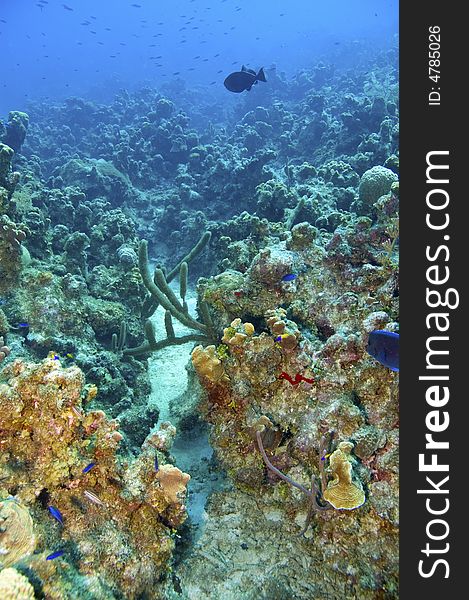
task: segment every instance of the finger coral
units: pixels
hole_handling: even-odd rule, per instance
[[[185,489],[189,476],[173,466],[161,465],[159,474],[154,468],[154,448],[149,443],[139,456],[131,460],[122,460],[117,453],[122,436],[117,430],[119,423],[108,419],[103,411],[85,411],[82,405],[96,394],[96,387],[85,386],[83,374],[78,367],[63,368],[52,356],[37,364],[16,360],[6,366],[0,374],[0,428],[2,432],[0,464],[0,497],[14,493],[17,500],[3,500],[2,515],[7,511],[6,539],[0,538],[0,546],[7,548],[2,559],[13,565],[33,549],[32,521],[26,516],[31,512],[38,535],[41,540],[39,549],[49,554],[65,545],[68,549],[59,559],[68,561],[79,577],[86,575],[94,578],[105,588],[130,599],[141,597],[154,588],[164,577],[174,544],[172,531],[186,519]],[[26,559],[28,566],[49,586],[50,569],[55,569],[56,560],[45,563],[44,555],[35,554]],[[46,506],[57,507],[63,519],[63,526],[57,527]],[[14,533],[11,528],[17,522],[23,526],[23,533]],[[60,573],[56,572],[52,580],[60,585]],[[93,462],[93,469],[86,469]]]

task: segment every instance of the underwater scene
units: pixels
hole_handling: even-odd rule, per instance
[[[399,299],[399,189],[398,0],[256,0],[65,0],[0,0],[0,600],[367,600],[398,599]]]

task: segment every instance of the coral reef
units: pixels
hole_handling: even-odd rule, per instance
[[[352,71],[321,61],[288,77],[271,66],[261,97],[254,90],[232,102],[217,103],[206,89],[173,84],[117,94],[108,104],[77,98],[32,102],[27,114],[13,110],[0,129],[0,514],[0,579],[12,595],[31,594],[28,578],[37,597],[78,600],[205,598],[332,598],[397,598],[398,466],[398,376],[370,358],[366,351],[367,336],[376,328],[399,331],[398,224],[399,185],[397,49],[386,52],[359,51]],[[202,465],[180,462],[176,451],[190,454],[199,441],[194,431],[207,431],[214,455]],[[227,483],[206,502],[214,477]],[[171,386],[179,388],[175,397],[166,392]]]
[[[398,419],[395,376],[389,372],[385,376],[374,374],[365,355],[365,331],[369,331],[378,318],[390,318],[384,311],[369,317],[368,303],[358,303],[346,318],[342,310],[334,317],[334,299],[338,298],[336,278],[332,286],[330,301],[321,307],[321,320],[316,323],[315,336],[305,330],[312,306],[318,304],[311,283],[326,299],[330,266],[316,272],[313,268],[303,276],[304,296],[295,282],[295,294],[277,287],[275,283],[299,258],[278,252],[267,255],[274,264],[253,261],[254,268],[248,270],[243,285],[248,294],[256,293],[256,319],[262,333],[255,335],[252,324],[236,319],[225,329],[221,349],[196,347],[192,354],[193,364],[207,395],[200,408],[205,419],[213,425],[211,440],[223,465],[240,489],[256,495],[267,507],[280,506],[289,519],[295,521],[307,510],[303,534],[311,522],[315,538],[323,540],[334,516],[323,512],[329,506],[340,512],[361,513],[358,522],[368,521],[368,534],[359,544],[341,520],[340,529],[335,529],[335,537],[346,547],[353,545],[357,560],[353,562],[356,573],[378,582],[384,568],[388,580],[396,580],[395,564],[389,561],[388,552],[377,551],[378,563],[365,566],[367,553],[380,545],[379,536],[385,533],[390,548],[396,550],[398,542],[395,515],[397,500],[395,466],[392,461],[378,473],[374,465],[385,455],[390,459],[396,451],[395,434]],[[257,312],[269,301],[279,303],[279,297],[289,304],[296,321],[288,320],[284,309],[266,309],[262,325]],[[276,493],[263,488],[263,462],[267,467],[271,484],[279,478],[292,487],[292,491],[280,486]],[[352,440],[340,443],[329,456],[324,439],[333,432],[333,437]],[[261,440],[257,424],[267,414],[271,423],[270,431]],[[351,451],[355,441],[362,462],[354,459],[356,483],[352,479]],[[383,496],[383,481],[390,496],[388,510],[384,511],[376,495]],[[325,556],[319,542],[315,541],[315,553]],[[265,304],[259,294],[259,278],[264,289]],[[327,265],[326,257],[319,252],[315,259]],[[300,490],[307,503],[295,495],[295,487]],[[363,487],[374,502],[366,502]],[[322,572],[325,581],[333,575]],[[347,578],[345,570],[342,575],[344,585]],[[318,579],[315,584],[322,586],[325,582]],[[384,281],[390,274],[383,270]],[[308,264],[314,264],[310,253]],[[376,287],[384,284],[377,279]]]
[[[53,581],[44,580],[44,553],[61,547],[66,548],[63,558],[76,570],[77,576],[97,578],[103,588],[135,598],[152,589],[165,574],[174,544],[172,531],[186,518],[184,502],[185,488],[189,477],[171,465],[163,464],[163,454],[159,453],[161,468],[155,473],[153,445],[148,441],[145,450],[136,459],[122,461],[116,453],[122,436],[117,430],[118,424],[107,419],[103,411],[87,411],[82,408],[97,393],[94,386],[85,387],[83,375],[77,367],[62,368],[59,360],[53,356],[36,365],[16,360],[3,369],[0,376],[1,481],[1,494],[14,493],[14,497],[2,501],[1,517],[4,524],[1,542],[4,565],[26,564],[42,581],[44,589],[60,589],[61,574],[57,571]],[[58,507],[63,519],[63,526],[54,526],[46,506]],[[43,553],[30,555],[36,544],[32,522],[39,535],[38,549]],[[84,467],[92,463],[94,467],[88,471]]]

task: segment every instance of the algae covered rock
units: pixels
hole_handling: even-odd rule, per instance
[[[114,204],[120,204],[129,197],[132,187],[130,179],[110,162],[103,159],[77,159],[73,158],[67,162],[57,171],[66,186],[73,186],[83,190],[88,198],[92,198],[102,196],[112,199]]]
[[[8,118],[8,122],[6,126],[6,133],[4,137],[4,143],[11,147],[15,152],[19,152],[25,139],[29,123],[29,115],[20,111],[11,111]]]
[[[14,154],[14,150],[9,146],[5,144],[0,142],[0,185],[5,185],[5,182],[10,170],[11,161]]]

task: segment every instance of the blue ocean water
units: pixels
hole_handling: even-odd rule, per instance
[[[177,77],[191,86],[214,84],[208,93],[223,92],[222,81],[227,74],[244,63],[255,68],[273,65],[290,75],[320,59],[351,67],[360,59],[355,51],[359,47],[374,49],[390,47],[395,41],[398,25],[398,0],[335,0],[328,2],[313,0],[257,0],[253,3],[242,0],[178,0],[174,1],[152,0],[72,0],[67,3],[56,0],[2,0],[0,7],[0,114],[24,108],[28,99],[60,99],[72,94],[94,99],[110,97],[115,90],[124,87],[132,89],[145,84],[158,86]]]

